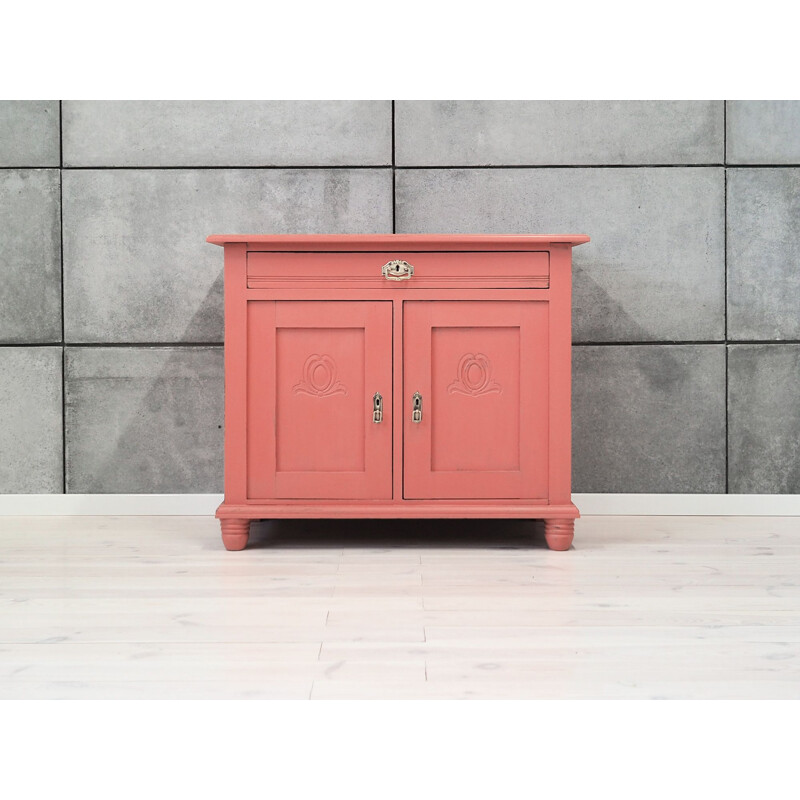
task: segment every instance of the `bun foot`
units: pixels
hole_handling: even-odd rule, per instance
[[[552,550],[561,551],[565,551],[569,549],[572,543],[574,535],[574,519],[547,519],[544,521],[545,537],[548,547]]]
[[[232,551],[242,550],[247,546],[249,535],[250,523],[250,519],[220,519],[223,544],[227,550]]]

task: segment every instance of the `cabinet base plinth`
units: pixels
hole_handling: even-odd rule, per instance
[[[250,519],[221,519],[222,540],[226,550],[233,551],[243,550],[247,545],[249,537]]]
[[[499,519],[509,518],[550,519],[565,522],[580,516],[578,509],[571,503],[557,505],[544,502],[504,501],[377,501],[300,501],[281,502],[254,502],[243,503],[223,502],[217,509],[216,516],[221,520],[287,519],[291,518],[308,519],[328,518],[332,519],[361,518],[378,519],[431,518],[463,519],[472,518]]]
[[[555,550],[569,550],[574,536],[574,519],[580,516],[577,508],[571,503],[552,505],[541,503],[500,503],[468,502],[454,503],[438,501],[416,502],[325,502],[307,503],[302,501],[293,503],[222,503],[215,514],[221,521],[223,543],[228,550],[240,550],[245,548],[248,542],[250,521],[269,519],[405,519],[443,518],[448,519],[523,519],[536,520],[536,537],[540,537],[543,529],[548,548]]]
[[[552,550],[561,551],[565,551],[569,549],[572,543],[574,535],[574,519],[544,519],[545,537],[548,547]]]

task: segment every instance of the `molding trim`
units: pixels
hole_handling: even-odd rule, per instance
[[[583,516],[599,515],[688,516],[800,516],[800,495],[650,494],[577,494],[571,496]],[[223,499],[223,494],[78,494],[0,495],[0,516],[158,516],[162,515],[173,516],[213,515]]]
[[[699,516],[800,516],[800,495],[730,494],[615,494],[588,493],[572,495],[573,501],[583,515]]]
[[[48,495],[0,495],[0,516],[139,516],[172,516],[213,515],[223,499],[223,494],[52,494]]]

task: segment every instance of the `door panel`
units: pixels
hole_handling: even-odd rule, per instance
[[[250,301],[248,305],[248,499],[270,498],[387,499],[392,497],[392,302],[324,301]],[[383,421],[373,423],[373,396],[377,391],[383,398]]]
[[[403,359],[404,497],[411,499],[481,499],[504,498],[534,499],[547,497],[548,306],[546,301],[405,301],[403,315]],[[422,421],[412,422],[412,397],[415,392],[422,394]]]

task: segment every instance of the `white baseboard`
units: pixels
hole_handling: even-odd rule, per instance
[[[800,495],[616,494],[573,494],[573,500],[583,515],[635,515],[654,516],[663,515],[800,516]],[[222,494],[154,494],[150,495],[122,494],[51,494],[47,495],[0,495],[0,516],[61,516],[212,515],[222,500]]]
[[[583,515],[704,516],[800,516],[800,495],[712,494],[613,494],[588,493],[573,495],[573,501]]]
[[[49,495],[0,495],[0,516],[112,516],[163,515],[172,516],[213,515],[223,498],[221,494],[53,494]]]

